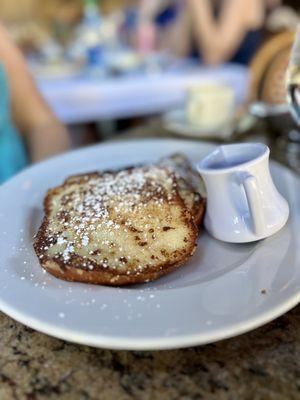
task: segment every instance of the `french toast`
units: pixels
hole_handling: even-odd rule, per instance
[[[172,271],[182,265],[195,251],[198,233],[199,214],[203,215],[204,204],[200,195],[195,193],[195,188],[189,186],[182,176],[176,175],[174,169],[161,163],[155,165],[135,167],[114,172],[98,172],[70,177],[62,185],[48,191],[44,203],[45,217],[35,239],[34,247],[42,267],[55,276],[66,280],[116,286],[152,281]],[[196,203],[200,209],[196,213]]]

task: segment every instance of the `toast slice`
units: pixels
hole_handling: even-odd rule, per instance
[[[182,188],[175,173],[168,168],[158,165],[152,165],[113,172],[78,175],[67,179],[64,184],[48,191],[44,204],[45,217],[36,237],[34,247],[42,267],[55,276],[66,280],[108,285],[124,285],[151,281],[174,270],[184,263],[195,252],[198,231],[192,211],[192,207],[188,207],[182,195]]]

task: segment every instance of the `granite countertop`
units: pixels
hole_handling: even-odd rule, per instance
[[[87,400],[92,399],[108,400],[139,399],[144,400],[195,399],[245,400],[268,399],[283,400],[300,399],[300,305],[284,316],[256,330],[238,337],[205,346],[180,350],[149,352],[110,351],[72,344],[39,333],[16,322],[0,312],[0,400],[18,399],[23,400],[47,399]],[[120,138],[147,136],[147,130],[137,130]]]
[[[23,399],[29,400],[42,399],[55,399],[86,400],[91,399],[110,400],[143,399],[147,400],[192,399],[247,399],[251,400],[260,399],[291,400],[300,398],[300,305],[282,317],[250,333],[210,345],[180,350],[151,352],[109,351],[71,344],[47,336],[25,327],[0,313],[0,363],[0,400]]]

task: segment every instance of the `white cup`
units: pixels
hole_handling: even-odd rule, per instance
[[[190,87],[187,94],[186,117],[189,123],[208,133],[213,133],[217,132],[220,137],[228,136],[227,132],[230,130],[234,115],[235,101],[235,95],[233,89],[226,85],[219,83],[201,83]]]
[[[207,194],[207,208],[204,223],[207,230],[212,236],[222,241],[235,243],[250,242],[265,238],[279,231],[285,224],[288,218],[289,210],[287,202],[278,192],[271,177],[269,169],[269,158],[270,150],[266,145],[258,143],[234,144],[220,146],[201,161],[198,166],[198,170],[203,178],[206,186]]]

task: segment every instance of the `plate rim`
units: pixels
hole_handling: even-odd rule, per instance
[[[115,350],[144,351],[148,351],[171,350],[205,345],[238,336],[256,329],[270,322],[284,314],[299,304],[300,300],[300,291],[275,308],[249,320],[240,322],[228,328],[218,331],[214,334],[207,333],[205,334],[196,334],[170,337],[148,338],[141,339],[136,337],[130,338],[112,337],[108,335],[89,335],[85,333],[79,333],[72,330],[45,323],[36,318],[29,317],[25,314],[15,310],[0,299],[0,311],[22,324],[44,334],[73,343],[99,348]]]

